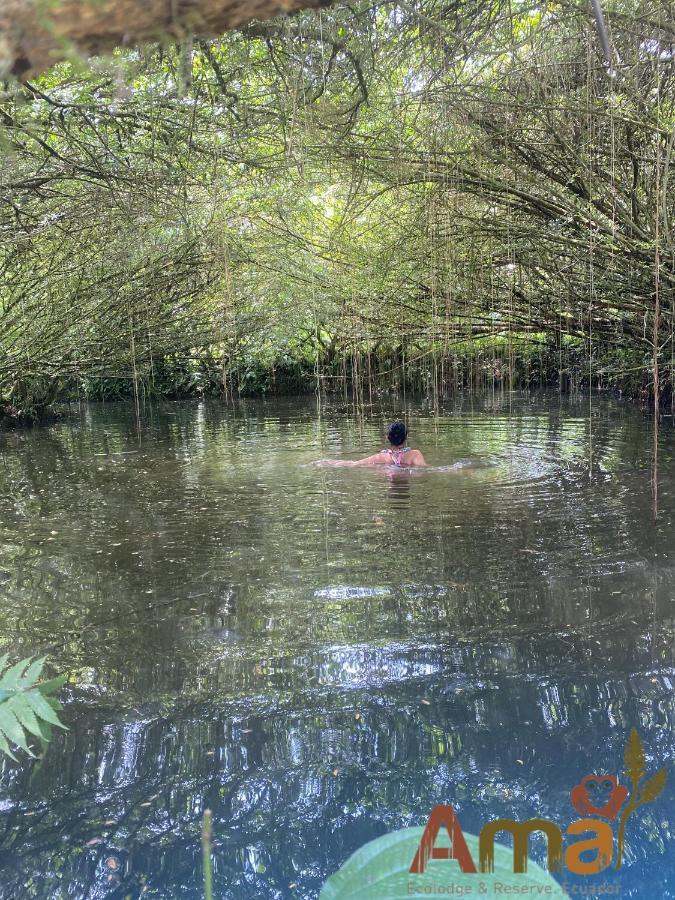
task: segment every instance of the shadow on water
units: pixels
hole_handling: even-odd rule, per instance
[[[456,475],[324,468],[308,464],[322,456],[353,458],[381,446],[384,424],[402,409],[374,408],[361,418],[339,405],[322,410],[302,401],[243,404],[235,409],[168,404],[146,411],[139,442],[132,407],[93,407],[51,428],[0,436],[0,650],[23,656],[49,651],[56,667],[74,673],[63,716],[71,730],[55,737],[44,760],[0,763],[0,898],[200,897],[199,822],[206,806],[214,811],[215,896],[238,898],[316,897],[325,879],[361,844],[392,829],[424,822],[433,804],[452,802],[467,832],[496,817],[574,819],[568,792],[587,772],[620,772],[627,733],[635,725],[644,739],[650,770],[670,765],[674,752],[674,433],[664,427],[658,446],[658,516],[654,519],[654,449],[650,425],[633,410],[612,402],[594,402],[592,423],[585,404],[542,398],[512,398],[507,404],[458,404],[436,413],[414,402],[407,407],[414,441],[436,468],[471,462]],[[675,897],[671,776],[664,794],[630,823],[623,869],[606,875],[627,897]],[[541,860],[543,846],[533,840],[533,856]]]

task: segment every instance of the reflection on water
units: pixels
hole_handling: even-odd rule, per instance
[[[351,410],[302,402],[249,403],[238,408],[168,404],[148,411],[139,434],[128,406],[93,407],[51,428],[0,435],[0,648],[20,657],[49,651],[57,668],[72,670],[76,683],[66,692],[67,733],[56,735],[44,760],[21,766],[0,763],[0,898],[200,897],[199,821],[204,807],[214,810],[216,895],[235,898],[310,898],[355,848],[386,831],[423,822],[436,802],[452,802],[468,832],[494,817],[574,819],[568,791],[588,772],[620,772],[627,733],[634,724],[643,735],[651,771],[673,759],[675,442],[671,428],[661,430],[658,452],[658,517],[653,521],[652,430],[637,412],[612,402],[586,404],[511,398],[510,402],[453,406],[439,412],[409,403],[411,439],[439,471],[412,473],[311,466],[317,458],[361,455],[381,447],[385,422],[402,408],[379,408],[357,418]],[[625,866],[604,879],[634,897],[675,897],[671,786],[630,822]]]

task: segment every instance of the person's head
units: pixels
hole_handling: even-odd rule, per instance
[[[388,427],[387,434],[388,439],[393,446],[397,447],[402,445],[405,443],[407,436],[407,429],[404,423],[400,421],[395,421]]]

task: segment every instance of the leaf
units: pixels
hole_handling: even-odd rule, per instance
[[[430,860],[423,874],[410,875],[409,869],[424,831],[423,827],[399,829],[372,841],[353,853],[342,867],[327,880],[320,894],[319,900],[352,900],[357,897],[361,900],[397,900],[410,897],[409,884],[413,883],[417,895],[434,896],[451,881],[463,886],[467,894],[496,893],[495,885],[519,886],[519,893],[529,886],[540,889],[540,893],[553,893],[560,896],[560,887],[553,877],[534,862],[528,861],[527,874],[513,874],[513,851],[501,844],[495,843],[494,871],[490,873],[463,874],[455,860]],[[477,867],[479,858],[477,836],[464,833],[467,846]],[[487,886],[487,891],[479,890],[481,884]],[[529,889],[532,895],[537,891]]]
[[[19,686],[22,687],[31,687],[35,685],[41,674],[47,658],[45,655],[31,663],[21,679]]]
[[[59,700],[55,697],[51,696],[45,696],[45,700],[54,711],[57,712],[62,709],[62,705]]]
[[[49,680],[36,685],[36,689],[40,691],[40,693],[44,695],[52,693],[62,687],[66,683],[68,678],[67,674],[63,674]]]
[[[667,778],[667,773],[666,769],[662,769],[646,781],[641,788],[638,800],[640,804],[650,802],[656,799],[663,791]]]
[[[16,762],[19,762],[14,754],[13,754],[5,737],[0,729],[0,751],[8,756]]]
[[[25,735],[23,728],[12,711],[8,708],[8,704],[4,703],[0,708],[0,730],[10,741],[18,746],[27,753],[32,756],[33,755],[26,744]]]
[[[642,742],[636,729],[632,727],[626,746],[624,756],[625,773],[635,787],[645,775],[645,768],[646,760]]]
[[[30,706],[26,695],[18,694],[8,701],[6,707],[15,715],[19,722],[25,730],[39,738],[44,740],[44,733],[38,720]]]
[[[36,715],[41,719],[51,724],[65,729],[65,726],[60,721],[54,710],[46,698],[38,691],[31,691],[26,693],[26,697]]]
[[[51,739],[53,731],[53,727],[47,722],[42,722],[41,725],[44,737],[43,736],[42,743],[44,749]]]
[[[16,760],[9,745],[14,744],[30,755],[34,756],[27,744],[28,733],[39,739],[43,747],[49,742],[52,732],[52,726],[65,727],[59,720],[57,713],[61,708],[60,702],[51,693],[61,687],[67,678],[63,675],[40,684],[36,683],[42,672],[46,661],[46,656],[33,661],[29,658],[20,661],[6,671],[0,681],[0,752]],[[0,660],[0,672],[6,665],[8,656],[4,655]]]
[[[20,661],[7,670],[0,680],[0,688],[8,690],[15,690],[24,671],[30,662],[30,658]]]

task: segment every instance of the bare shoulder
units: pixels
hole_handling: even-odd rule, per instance
[[[386,455],[382,453],[377,453],[359,460],[351,461],[349,465],[356,466],[369,466],[383,464],[386,460]]]
[[[417,450],[413,450],[411,453],[411,466],[426,466],[427,464],[425,459],[421,451]]]
[[[381,451],[376,453],[362,461],[363,464],[370,465],[376,465],[387,464],[390,460],[389,456],[385,451]]]

